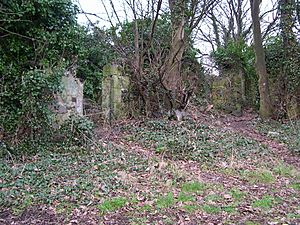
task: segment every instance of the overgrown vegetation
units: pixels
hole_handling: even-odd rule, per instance
[[[253,47],[248,45],[242,40],[235,41],[231,40],[223,46],[218,47],[215,51],[212,52],[212,57],[218,67],[220,71],[220,77],[227,77],[235,82],[233,77],[239,77],[240,81],[239,80],[240,85],[238,89],[241,107],[249,107],[258,108],[258,101],[259,103],[258,94],[258,77],[255,71],[254,63],[255,61],[255,57]]]
[[[213,128],[206,125],[198,124],[192,121],[187,121],[180,123],[169,123],[168,121],[154,120],[150,121],[146,121],[139,126],[134,127],[122,128],[129,133],[128,134],[125,140],[137,142],[143,146],[151,149],[158,154],[165,155],[171,158],[201,161],[214,160],[217,158],[224,159],[237,158],[246,156],[264,154],[268,151],[266,148],[260,144],[250,139],[228,132],[224,133],[224,131]]]
[[[80,10],[73,0],[3,0],[0,4],[0,209],[0,223],[9,224],[107,224],[194,224],[198,223],[205,224],[296,224],[300,223],[300,174],[299,170],[300,136],[300,72],[300,48],[298,35],[299,27],[299,4],[294,1],[275,1],[271,12],[277,11],[278,19],[270,22],[262,33],[258,29],[265,13],[259,12],[261,1],[253,0],[250,7],[248,0],[218,1],[189,1],[169,0],[165,6],[162,0],[149,1],[146,8],[137,1],[125,1],[133,17],[122,21],[114,7],[115,1],[110,1],[111,13],[105,7],[110,23],[110,28],[83,27],[78,24],[77,17]],[[104,123],[93,123],[88,117],[69,112],[78,99],[70,95],[72,106],[59,108],[58,99],[63,92],[62,78],[71,74],[83,85],[85,113],[88,107],[97,106],[96,115],[112,114],[113,109],[100,109],[102,98],[103,67],[108,64],[116,64],[129,78],[129,88],[117,94],[126,99],[132,120],[110,121],[109,126]],[[213,51],[204,53],[197,42],[197,38],[210,44]],[[230,116],[217,112],[217,102],[221,104],[221,109],[229,108]],[[271,114],[272,109],[263,104],[267,96],[272,96],[268,103],[276,108],[275,113]],[[261,121],[254,116],[259,108],[261,117],[268,120]],[[215,65],[208,65],[205,56],[214,61]],[[60,120],[56,110],[65,115],[65,119]],[[114,104],[114,98],[109,100],[109,105]],[[110,98],[114,95],[110,85]],[[266,87],[270,79],[270,91]],[[249,13],[252,9],[252,22]],[[187,110],[191,105],[195,109]],[[206,66],[217,66],[212,69]],[[218,76],[210,76],[216,72]]]
[[[29,209],[38,210],[33,208],[40,205],[53,210],[57,213],[45,215],[57,218],[60,224],[76,219],[83,222],[89,219],[102,223],[106,220],[130,223],[135,221],[173,223],[178,219],[178,214],[192,222],[202,222],[213,221],[216,217],[221,222],[232,222],[242,220],[245,215],[249,215],[249,221],[296,222],[298,217],[299,185],[299,170],[293,168],[282,162],[277,162],[273,155],[267,153],[274,170],[270,171],[264,168],[264,159],[252,159],[247,155],[241,155],[237,162],[247,159],[247,163],[229,167],[236,173],[224,175],[220,172],[228,167],[217,162],[217,158],[213,158],[214,164],[208,163],[203,159],[200,164],[195,161],[186,161],[186,164],[178,164],[177,160],[162,159],[160,154],[151,158],[123,145],[110,143],[105,147],[100,147],[92,151],[81,150],[70,153],[40,153],[33,159],[28,159],[23,162],[17,161],[1,161],[0,166],[1,183],[0,210],[11,209],[5,220],[27,215]],[[244,150],[251,152],[253,145],[247,145]],[[161,129],[161,133],[167,134],[171,131]],[[214,140],[223,145],[222,140]],[[81,218],[75,217],[79,212],[84,214],[79,214]],[[170,126],[175,125],[169,121]],[[224,131],[225,136],[229,131]],[[284,212],[288,212],[288,216]]]
[[[300,154],[300,125],[299,121],[290,121],[285,123],[281,123],[276,121],[269,121],[271,122],[266,122],[258,123],[257,126],[258,130],[263,134],[266,135],[272,139],[285,144],[289,147],[289,149],[296,153]]]
[[[1,139],[4,143],[1,146],[1,155],[12,154],[14,155],[28,153],[35,153],[45,148],[51,144],[59,132],[55,127],[55,116],[53,112],[50,108],[50,105],[55,104],[55,93],[59,93],[60,89],[61,78],[70,65],[75,62],[77,57],[81,57],[83,53],[83,47],[82,42],[85,34],[84,29],[77,24],[76,17],[79,8],[69,0],[61,1],[28,1],[25,3],[22,1],[4,1],[1,5],[1,15],[3,15],[0,25],[1,46],[0,51],[0,72],[1,76],[0,83],[0,111]],[[77,132],[82,126],[76,128]]]

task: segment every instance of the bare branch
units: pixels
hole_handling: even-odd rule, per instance
[[[115,9],[115,7],[112,1],[113,0],[110,0],[110,4],[115,15],[119,24],[121,24],[121,22],[117,13]]]
[[[156,13],[154,19],[152,23],[150,35],[150,43],[152,43],[152,41],[155,29],[159,14],[160,8],[161,10],[162,0],[159,0],[157,4]]]
[[[37,39],[24,35],[14,32],[8,30],[4,28],[0,27],[0,30],[2,30],[9,34],[15,35],[20,37],[34,41],[38,41],[44,43],[44,41],[42,40]]]

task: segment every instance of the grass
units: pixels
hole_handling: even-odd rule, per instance
[[[257,200],[253,202],[252,206],[256,208],[259,208],[265,210],[272,208],[273,205],[274,207],[275,202],[274,198],[270,196],[263,196],[262,198]]]
[[[285,213],[286,219],[281,223],[292,224],[297,222],[298,212],[297,204],[300,200],[299,170],[282,162],[274,164],[279,161],[271,153],[261,160],[259,151],[266,151],[257,143],[226,131],[222,131],[202,125],[186,122],[178,123],[163,121],[147,121],[139,127],[131,126],[129,132],[130,141],[123,145],[109,145],[105,148],[90,152],[72,153],[43,153],[22,162],[0,161],[0,211],[10,210],[20,216],[25,209],[39,205],[53,208],[57,214],[67,218],[65,225],[77,216],[81,216],[81,209],[86,208],[88,212],[98,212],[99,225],[105,220],[118,224],[125,224],[129,222],[133,224],[175,224],[179,218],[191,224],[205,224],[209,221],[217,221],[221,224],[230,224],[242,222],[246,224],[252,224],[256,221],[260,221],[264,224],[279,218]],[[231,167],[218,166],[221,160],[225,160],[229,153],[234,153],[236,163]],[[140,144],[150,151],[157,151],[150,157],[131,148],[132,143],[136,145]],[[270,164],[265,163],[264,159],[270,159]],[[176,159],[187,159],[191,161],[182,161]],[[245,222],[244,217],[251,221]]]
[[[116,197],[118,198],[109,199],[111,200],[106,200],[101,204],[97,207],[100,211],[103,214],[111,211],[115,211],[125,206],[127,202],[127,200],[126,198]]]
[[[247,170],[242,172],[242,176],[248,181],[253,184],[256,183],[261,183],[270,184],[275,182],[276,180],[271,171],[264,169],[260,170],[250,171]]]
[[[197,205],[184,205],[183,208],[186,212],[190,213],[194,213],[195,211],[199,210],[200,207]]]
[[[237,201],[241,201],[246,195],[247,194],[243,192],[238,189],[233,189],[229,192],[232,197]]]
[[[300,219],[300,214],[294,213],[288,213],[287,216],[287,218],[292,219]]]
[[[217,214],[221,212],[222,211],[220,207],[219,206],[209,205],[203,205],[201,208],[203,211],[209,214]]]
[[[300,191],[300,182],[296,182],[298,183],[292,183],[291,185],[291,189],[292,187],[295,191],[296,190]]]
[[[223,199],[220,195],[216,194],[210,194],[212,195],[207,195],[204,199],[206,200],[204,201],[215,202],[219,201]]]
[[[152,208],[150,205],[147,204],[143,205],[143,206],[138,209],[143,212],[150,211]]]
[[[285,163],[281,163],[275,167],[274,166],[274,170],[273,168],[274,173],[280,176],[289,177],[295,177],[298,173],[296,169],[292,166],[288,165],[283,164]]]
[[[230,213],[235,213],[236,212],[236,208],[237,207],[233,206],[227,205],[229,206],[223,206],[222,209],[224,212],[228,213],[232,214]]]
[[[183,184],[181,189],[183,192],[194,193],[202,192],[207,189],[207,185],[203,183],[195,181],[194,182],[186,183]]]
[[[173,193],[169,193],[165,196],[159,197],[156,202],[157,209],[158,208],[168,208],[172,206],[174,206],[175,202],[174,196]]]
[[[184,202],[182,203],[187,202],[193,202],[195,201],[195,197],[191,195],[188,195],[184,193],[180,192],[177,198],[177,200],[180,202]]]

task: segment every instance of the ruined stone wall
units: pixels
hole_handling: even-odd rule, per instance
[[[113,65],[108,65],[104,66],[103,70],[102,93],[102,111],[103,109],[105,119],[110,120],[119,119],[125,116],[128,110],[127,106],[125,102],[125,99],[128,94],[129,81],[129,77],[124,75],[121,67],[115,64],[111,64]]]
[[[75,77],[75,74],[68,71],[64,74],[66,75],[62,77],[61,82],[61,92],[55,96],[57,100],[54,110],[56,114],[56,119],[58,124],[61,124],[70,117],[71,114],[83,115],[83,92],[84,84],[79,79]]]
[[[233,113],[239,115],[241,114],[242,110],[243,101],[242,84],[242,80],[241,76],[237,73],[233,71],[229,71],[227,74],[221,77],[215,77],[212,83],[212,88],[211,92],[212,102],[215,108],[223,110],[229,113]]]
[[[292,95],[288,96],[287,109],[288,118],[293,120],[296,119],[300,119],[300,86],[298,91],[297,91]]]

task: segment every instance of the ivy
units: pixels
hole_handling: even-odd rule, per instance
[[[0,23],[0,35],[1,39],[0,56],[0,123],[3,130],[5,145],[9,151],[15,153],[34,152],[38,151],[43,143],[47,145],[55,132],[53,128],[53,114],[49,107],[54,100],[54,94],[59,91],[61,77],[69,63],[75,60],[75,55],[81,56],[83,53],[83,42],[86,34],[84,29],[77,24],[76,16],[78,9],[76,5],[70,0],[35,0],[21,1],[23,0],[10,1],[4,0],[1,4],[2,17]]]

